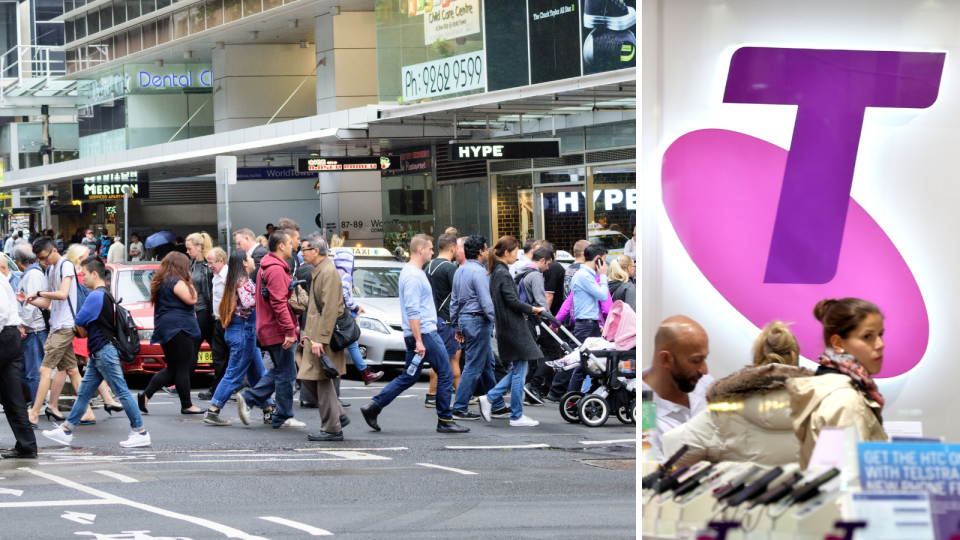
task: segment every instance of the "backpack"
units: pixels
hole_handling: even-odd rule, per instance
[[[113,302],[115,313],[115,321],[116,338],[112,342],[117,350],[120,361],[127,364],[133,363],[140,352],[140,344],[139,331],[135,321],[130,312],[116,301],[109,292],[104,291],[104,294]]]
[[[74,306],[69,296],[69,292],[68,290],[67,301],[71,311],[72,316],[76,318],[76,313],[80,311],[91,291],[78,282],[76,274],[73,276],[77,292],[76,296],[77,300],[76,306]],[[60,274],[62,283],[62,267],[65,262],[69,262],[64,258],[60,264],[61,273]],[[51,278],[53,273],[51,272]]]
[[[533,271],[527,267],[522,267],[513,278],[517,289],[518,296],[521,302],[533,305],[533,298],[529,295],[527,293],[523,279]]]
[[[563,282],[563,295],[564,301],[570,295],[572,288],[572,281],[573,277],[579,269],[581,267],[581,263],[573,263],[566,269]]]

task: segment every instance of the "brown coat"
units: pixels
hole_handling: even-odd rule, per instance
[[[310,299],[302,336],[308,337],[316,343],[322,343],[327,356],[333,361],[341,375],[346,372],[346,351],[333,352],[329,344],[338,318],[345,310],[341,278],[331,258],[327,257],[311,271]],[[301,346],[297,350],[298,380],[326,380],[319,359],[309,348]]]

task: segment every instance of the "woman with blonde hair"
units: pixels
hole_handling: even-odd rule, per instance
[[[635,274],[635,262],[628,256],[624,255],[620,255],[611,262],[608,272],[608,286],[612,301],[615,302],[619,300],[629,305],[636,313],[636,286],[631,279]]]
[[[256,242],[265,248],[269,247],[268,246],[268,240],[266,236],[261,235],[256,238],[255,241]]]
[[[726,461],[749,462],[770,467],[798,462],[800,450],[800,442],[794,433],[791,417],[790,396],[786,388],[789,381],[813,377],[813,371],[798,367],[800,351],[796,338],[784,323],[775,320],[762,329],[753,346],[753,364],[715,383],[707,392],[708,408],[699,413],[688,422],[663,435],[664,455],[671,455],[685,444],[690,448],[680,461],[688,465],[704,460],[713,462]]]
[[[330,246],[332,248],[336,248],[343,247],[344,243],[344,240],[340,237],[338,235],[334,234],[331,239]]]
[[[196,289],[197,295],[197,302],[193,307],[201,333],[201,341],[197,343],[194,359],[194,365],[191,369],[191,376],[195,368],[203,340],[211,344],[215,320],[213,316],[213,273],[205,257],[212,248],[212,240],[209,234],[205,232],[189,234],[185,241],[187,255],[190,259],[190,271],[192,282]]]

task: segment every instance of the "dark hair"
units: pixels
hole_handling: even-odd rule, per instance
[[[105,279],[106,269],[102,259],[96,255],[90,255],[81,262],[81,266],[84,270],[85,274],[89,275],[92,272],[96,272],[100,279]]]
[[[219,316],[224,329],[232,322],[236,306],[236,290],[240,286],[248,279],[248,274],[244,266],[248,256],[244,250],[234,250],[230,256],[228,262],[228,272],[224,286],[224,294],[219,307]]]
[[[477,260],[481,252],[487,246],[487,241],[485,237],[481,235],[470,235],[464,242],[464,252],[466,259],[470,259]]]
[[[34,241],[32,245],[32,250],[35,255],[39,255],[43,251],[49,251],[51,254],[56,248],[55,244],[51,238],[45,236],[41,236]]]
[[[296,222],[291,219],[287,218],[281,218],[278,223],[277,228],[282,229],[290,229],[298,232],[300,231],[300,227]]]
[[[877,306],[871,302],[857,298],[844,298],[839,300],[833,299],[825,299],[818,302],[813,311],[814,316],[823,324],[823,330],[824,344],[829,346],[831,336],[836,335],[845,340],[870,314],[883,315]]]
[[[130,235],[131,237],[139,239],[139,235],[136,233],[131,233]]]
[[[523,253],[527,253],[537,248],[542,244],[542,240],[536,239],[530,236],[524,243],[522,249]]]
[[[591,244],[585,248],[583,253],[585,261],[589,262],[595,259],[596,257],[605,255],[607,251],[603,246],[596,244]]]
[[[156,306],[159,300],[159,296],[161,287],[167,285],[175,278],[185,283],[191,288],[193,287],[190,269],[190,259],[184,254],[176,251],[172,251],[164,256],[159,267],[151,281],[150,290],[150,302]]]
[[[553,260],[554,256],[553,252],[551,249],[541,246],[535,250],[532,256],[532,261],[535,262],[545,259],[549,261]]]
[[[24,237],[23,236],[23,230],[18,230],[17,235],[20,238]]]
[[[176,239],[176,243],[179,244],[183,244],[185,241],[183,237],[181,236],[177,236]]]
[[[451,247],[455,247],[457,242],[457,237],[453,234],[444,233],[439,236],[438,243],[438,249],[441,251],[448,251]]]
[[[545,249],[549,249],[553,255],[553,258],[555,258],[556,252],[557,250],[555,245],[548,241],[544,240],[543,240],[540,246],[540,249],[545,248]]]
[[[488,265],[488,275],[492,274],[500,258],[504,256],[508,252],[512,251],[519,248],[519,243],[511,236],[504,236],[499,239],[489,256]]]
[[[285,243],[288,239],[287,233],[279,229],[275,229],[273,233],[270,234],[268,241],[268,248],[271,253],[274,253],[278,251],[281,244]]]
[[[102,228],[101,230],[101,234],[103,235],[107,235],[108,234],[108,230],[106,228]]]

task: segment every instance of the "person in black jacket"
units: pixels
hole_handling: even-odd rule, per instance
[[[632,258],[626,255],[620,255],[610,263],[608,279],[608,286],[612,301],[615,302],[619,300],[627,304],[636,312],[636,286],[631,280],[635,273],[635,264]]]
[[[233,233],[236,247],[245,251],[254,258],[255,265],[255,269],[249,276],[251,280],[255,280],[261,264],[261,260],[269,251],[255,240],[254,234],[248,227],[237,231]]]
[[[197,291],[197,301],[194,308],[201,334],[201,341],[197,343],[191,376],[195,370],[202,342],[212,343],[214,321],[213,312],[213,287],[212,283],[213,273],[206,259],[206,255],[212,248],[212,240],[207,232],[191,233],[186,239],[185,245],[188,256],[191,260],[191,278]]]
[[[528,328],[527,316],[536,316],[546,310],[542,307],[535,307],[520,300],[509,268],[516,260],[520,244],[512,237],[506,236],[500,239],[489,254],[488,271],[490,278],[490,288],[495,314],[496,337],[502,361],[512,363],[511,372],[506,376],[490,392],[479,398],[481,414],[487,422],[491,420],[492,403],[497,401],[507,390],[511,389],[511,407],[510,425],[514,427],[533,427],[540,423],[523,415],[524,387],[528,361],[544,358],[542,353]]]

